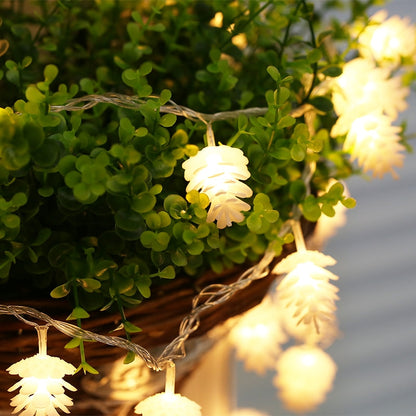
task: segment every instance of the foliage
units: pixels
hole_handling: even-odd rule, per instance
[[[293,217],[294,210],[301,209],[307,219],[315,222],[322,214],[331,216],[338,201],[351,208],[353,200],[345,197],[340,182],[322,194],[330,178],[344,179],[355,172],[339,140],[328,134],[336,119],[329,92],[317,94],[313,91],[322,81],[341,74],[344,56],[332,53],[328,38],[346,43],[345,56],[355,44],[336,20],[331,31],[325,31],[320,25],[322,11],[339,6],[337,2],[327,2],[314,12],[313,5],[302,0],[236,1],[153,0],[145,2],[107,0],[11,2],[1,5],[0,110],[0,280],[3,297],[23,296],[39,289],[58,299],[73,295],[74,309],[69,319],[87,319],[92,310],[135,306],[152,295],[152,286],[181,275],[197,276],[209,267],[218,273],[237,264],[257,261],[271,243],[277,255],[286,239],[278,234],[284,222]],[[249,160],[250,179],[246,182],[254,191],[245,220],[224,230],[206,222],[208,199],[194,190],[186,195],[181,163],[205,145],[205,123],[161,112],[169,100],[205,113],[266,106],[264,115],[242,115],[212,125],[219,142],[241,148]],[[90,109],[71,111],[51,111],[52,107],[66,104],[72,97],[111,92],[135,95],[144,99],[138,111],[101,103]],[[353,1],[352,13],[364,16],[372,1]],[[302,175],[309,164],[316,165],[309,192]],[[128,334],[140,330],[123,317],[123,326]],[[222,24],[212,23],[216,13],[222,13]]]

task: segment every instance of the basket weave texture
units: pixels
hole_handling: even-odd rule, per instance
[[[132,335],[132,341],[149,350],[166,345],[176,338],[181,321],[191,311],[192,301],[201,289],[211,284],[230,284],[236,281],[249,266],[243,265],[219,274],[209,271],[197,278],[181,277],[153,289],[151,299],[145,301],[137,307],[126,310],[127,319],[141,328],[142,332]],[[0,316],[0,410],[8,408],[13,394],[6,390],[17,381],[16,377],[11,376],[5,371],[9,366],[23,358],[36,354],[38,347],[37,334],[33,327],[29,326],[12,316]],[[267,277],[254,281],[247,287],[239,291],[224,303],[211,308],[202,314],[199,328],[191,337],[200,337],[216,326],[235,316],[245,312],[260,303],[276,277],[270,273]],[[65,320],[72,307],[64,302],[48,298],[49,299],[17,299],[6,303],[33,307],[58,320]],[[48,334],[48,355],[60,357],[78,367],[79,353],[78,349],[64,349],[65,344],[70,340],[67,336],[50,327]],[[99,343],[85,343],[87,360],[93,367],[99,367],[125,355],[126,351]],[[106,335],[120,324],[120,317],[118,313],[105,313],[101,312],[84,321],[83,328]],[[76,401],[86,398],[80,383],[83,375],[81,371],[67,380],[77,388]],[[277,262],[295,250],[294,243],[285,246],[281,255],[274,260]],[[118,336],[123,336],[122,331],[112,333]],[[73,407],[70,414],[77,414]],[[90,416],[98,415],[102,413],[91,413]]]

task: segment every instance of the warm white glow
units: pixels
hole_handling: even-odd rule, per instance
[[[375,112],[387,115],[393,119],[396,119],[399,113],[407,108],[406,98],[410,90],[402,85],[402,81],[400,77],[391,77],[390,69],[377,67],[371,59],[357,58],[345,64],[343,70],[343,74],[334,80],[333,91],[333,102],[335,111],[339,117],[331,132],[332,137],[347,134],[354,120],[359,117]]]
[[[282,321],[287,332],[303,342],[312,343],[330,344],[338,334],[337,321],[335,313],[338,288],[330,283],[330,280],[337,280],[338,276],[320,266],[334,265],[335,260],[331,257],[315,251],[306,250],[297,252],[289,256],[275,267],[274,273],[288,273],[281,281],[277,288],[277,294],[278,304],[282,306],[281,311]]]
[[[62,379],[66,375],[73,374],[76,370],[74,366],[57,357],[52,357],[45,354],[36,354],[36,355],[18,362],[9,367],[7,370],[10,374],[19,375],[22,379],[11,387],[8,391],[13,391],[20,388],[19,392],[11,401],[11,406],[15,408],[13,413],[17,413],[22,411],[21,416],[59,416],[59,413],[54,409],[58,408],[64,412],[69,413],[68,407],[73,404],[72,399],[65,395],[65,388],[72,391],[76,390],[72,385]]]
[[[381,10],[374,15],[370,19],[369,25],[363,30],[358,39],[360,45],[359,49],[362,56],[369,57],[373,57],[378,63],[385,64],[399,64],[402,58],[411,58],[414,63],[416,59],[416,29],[408,17],[402,18],[396,15],[387,19],[387,10]]]
[[[135,408],[135,413],[144,416],[202,416],[201,408],[198,404],[179,394],[168,393],[164,392],[149,397],[138,404]]]
[[[255,409],[247,408],[243,408],[239,409],[233,410],[230,416],[270,416],[266,413],[262,412]]]
[[[291,411],[302,413],[314,410],[320,404],[324,401],[327,393],[331,390],[336,371],[336,366],[330,356],[321,349],[317,347],[304,345],[291,347],[281,354],[276,366],[277,374],[274,380],[274,384],[279,390],[278,394],[285,407]]]
[[[240,149],[234,148],[227,146],[208,146],[201,150],[194,156],[185,161],[182,166],[185,171],[185,178],[189,183],[186,189],[187,193],[194,189],[207,195],[211,203],[207,218],[208,222],[216,221],[218,228],[221,229],[232,225],[232,222],[240,222],[245,218],[241,211],[248,211],[251,206],[238,198],[246,198],[252,196],[252,189],[240,181],[250,178],[250,174],[247,168],[248,160]]]
[[[246,370],[254,371],[259,374],[264,374],[266,370],[274,367],[278,355],[281,351],[280,345],[286,342],[288,338],[281,327],[275,305],[268,296],[261,303],[244,314],[230,332],[230,339],[236,350],[236,354],[239,359],[244,361]]]
[[[400,139],[399,134],[402,128],[392,125],[393,120],[389,117],[381,114],[370,114],[365,116],[358,118],[353,122],[344,144],[344,150],[350,152],[353,160],[357,160],[364,172],[372,171],[374,177],[381,177],[386,173],[391,173],[393,177],[397,177],[393,167],[401,167],[403,163],[405,147],[399,143]]]
[[[272,273],[279,274],[288,273],[294,269],[298,265],[306,262],[310,262],[318,266],[324,267],[331,266],[336,264],[336,260],[330,256],[324,254],[319,251],[315,250],[306,250],[304,251],[298,251],[291,254],[277,264],[274,269]]]

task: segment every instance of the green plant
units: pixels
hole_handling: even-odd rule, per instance
[[[35,293],[50,293],[53,298],[70,298],[74,309],[69,317],[80,324],[94,311],[111,308],[119,310],[127,337],[140,329],[126,319],[123,308],[136,306],[152,296],[152,287],[181,275],[197,276],[209,268],[218,273],[237,264],[257,261],[269,246],[278,254],[291,235],[279,235],[285,221],[302,216],[314,222],[322,215],[333,216],[337,202],[353,208],[354,200],[345,196],[340,181],[326,191],[330,178],[342,179],[361,171],[352,165],[348,153],[341,147],[346,134],[334,137],[330,133],[337,119],[329,88],[320,93],[315,89],[341,74],[345,56],[331,53],[328,40],[347,42],[344,55],[353,50],[356,41],[335,21],[331,32],[321,29],[319,15],[331,2],[316,10],[307,1],[205,1],[181,0],[176,2],[84,1],[65,0],[53,2],[12,2],[1,7],[1,22],[0,121],[0,279],[2,298],[17,298]],[[182,163],[206,145],[207,122],[211,122],[218,142],[241,149],[249,160],[250,179],[246,181],[253,192],[244,221],[223,230],[206,221],[208,198],[195,191],[186,194]],[[219,120],[166,111],[166,106],[175,107],[171,100],[201,113],[232,112]],[[354,2],[352,19],[361,14],[374,2]],[[68,347],[80,346],[84,371],[95,371],[86,363],[81,340],[74,340]],[[90,95],[75,108],[66,107],[73,97]],[[222,25],[211,23],[217,12],[223,15]],[[95,97],[102,97],[96,105],[83,108],[83,102],[93,102]],[[124,102],[110,92],[135,97]],[[248,108],[260,107],[260,112],[243,111]],[[242,47],[237,38],[247,43]]]

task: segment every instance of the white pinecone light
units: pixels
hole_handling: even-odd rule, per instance
[[[338,288],[330,283],[330,280],[337,280],[339,277],[324,268],[335,263],[334,259],[317,251],[303,250],[292,254],[278,264],[273,271],[277,274],[288,273],[277,286],[278,303],[284,307],[281,311],[285,329],[292,335],[304,342],[330,344],[338,334],[337,320],[335,313]]]
[[[14,407],[13,413],[21,412],[19,416],[59,416],[56,407],[66,413],[69,413],[68,406],[72,406],[73,402],[65,393],[65,388],[72,391],[77,389],[62,379],[66,375],[74,374],[76,370],[74,366],[57,357],[53,357],[46,354],[39,354],[20,361],[10,366],[7,370],[11,375],[19,375],[22,379],[11,387],[8,391],[13,391],[20,388],[19,392],[11,401],[11,406]]]
[[[327,394],[332,388],[333,383],[337,368],[335,363],[329,355],[321,349],[315,346],[307,345],[298,345],[288,348],[280,357],[276,365],[277,374],[273,381],[278,390],[278,394],[285,407],[293,412],[304,414],[313,410],[324,401]]]
[[[149,397],[138,404],[135,408],[135,413],[144,416],[201,416],[201,407],[193,401],[179,394],[169,393],[163,392]]]
[[[207,218],[208,222],[216,221],[217,227],[221,229],[232,225],[232,222],[240,222],[245,218],[241,211],[248,211],[251,206],[238,198],[247,198],[252,195],[252,191],[250,187],[239,181],[249,179],[250,173],[247,168],[248,160],[240,149],[235,148],[223,145],[220,146],[209,146],[202,149],[194,156],[185,161],[182,166],[185,171],[185,178],[189,183],[186,189],[187,192],[195,190],[206,194],[210,201],[210,207]]]

